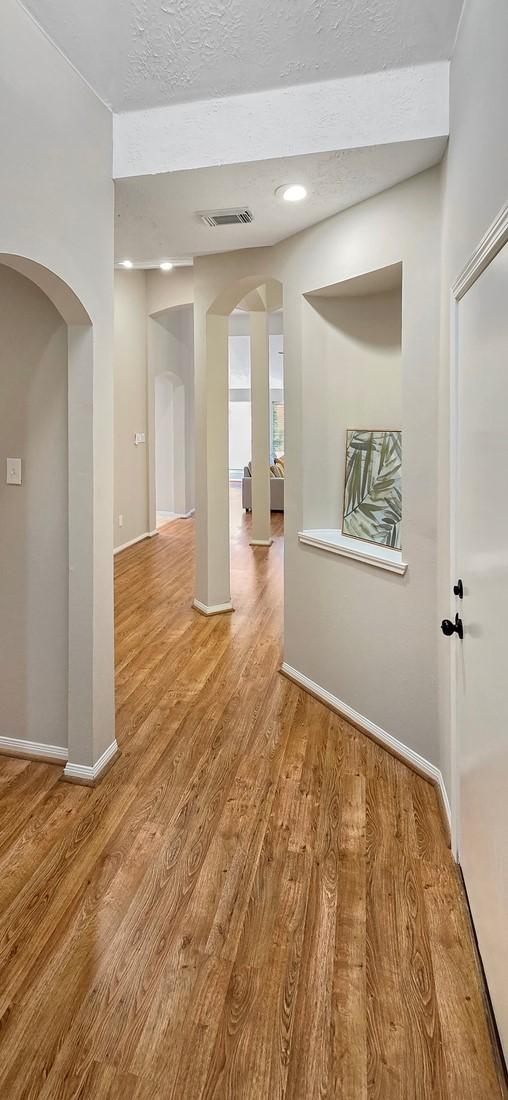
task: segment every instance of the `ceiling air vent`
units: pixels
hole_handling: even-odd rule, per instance
[[[238,224],[247,224],[253,221],[253,216],[250,210],[246,208],[236,208],[227,210],[199,212],[199,216],[204,223],[210,227],[216,227],[233,225]]]

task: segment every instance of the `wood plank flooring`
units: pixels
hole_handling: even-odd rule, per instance
[[[234,614],[207,619],[191,610],[193,521],[174,521],[155,538],[124,551],[116,560],[117,737],[123,754],[96,790],[62,784],[57,766],[0,758],[0,1097],[7,1100],[487,1100],[504,1096],[490,1040],[460,886],[443,833],[434,789],[279,674],[282,603],[282,517],[273,516],[275,542],[270,550],[248,548],[248,526],[234,493],[232,556]]]

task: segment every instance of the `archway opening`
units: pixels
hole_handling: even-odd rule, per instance
[[[0,335],[3,349],[0,359],[0,429],[1,451],[0,505],[0,593],[1,597],[0,664],[0,696],[2,700],[2,720],[0,734],[25,745],[32,743],[67,748],[68,629],[68,502],[67,327],[60,313],[36,283],[2,263],[0,267]]]
[[[148,331],[148,417],[150,529],[156,530],[177,518],[187,518],[194,513],[194,376],[193,308],[191,304],[180,307],[167,309],[150,317]]]
[[[155,390],[155,471],[156,521],[157,529],[169,521],[185,514],[186,508],[186,402],[185,385],[181,378],[172,372],[168,371],[157,375],[154,380]]]
[[[271,360],[277,357],[278,371],[282,380],[282,286],[278,280],[256,276],[240,280],[220,293],[206,313],[204,348],[200,345],[196,358],[196,377],[199,399],[197,404],[199,420],[196,440],[198,469],[197,558],[195,607],[207,615],[233,610],[231,591],[235,586],[234,564],[231,572],[231,544],[247,532],[252,554],[266,552],[272,543],[273,516],[279,513],[278,535],[283,521],[284,457],[279,448],[281,462],[276,471],[273,431],[274,414],[278,412],[278,425],[282,425],[283,384],[277,385],[277,393],[272,393]],[[276,477],[280,483],[275,494],[271,483]],[[271,323],[275,319],[273,334],[276,346],[272,347]],[[241,595],[237,584],[237,603]]]
[[[0,456],[4,475],[0,480],[0,582],[1,628],[0,694],[2,698],[0,752],[66,763],[65,776],[78,781],[94,781],[115,753],[113,660],[112,535],[96,529],[96,510],[108,495],[97,497],[97,436],[94,430],[94,337],[91,317],[73,289],[54,272],[28,257],[0,253],[0,331],[3,352],[0,362]],[[108,469],[101,468],[101,477],[107,479]]]

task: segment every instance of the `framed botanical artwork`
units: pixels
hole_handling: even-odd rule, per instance
[[[397,430],[366,430],[348,429],[346,435],[346,459],[343,520],[342,531],[343,535],[396,549],[401,549],[402,496],[401,489],[402,432]]]

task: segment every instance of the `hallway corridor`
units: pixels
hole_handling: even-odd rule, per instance
[[[282,516],[272,515],[274,543],[270,551],[248,548],[248,523],[233,493],[232,583],[235,614],[205,618],[192,610],[193,521],[179,519],[116,557],[117,736],[122,754],[96,790],[59,782],[62,768],[0,757],[0,897],[1,901],[0,1094],[4,1100],[378,1100],[496,1100],[504,1094],[497,1077],[460,889],[443,832],[433,788],[281,675]]]

